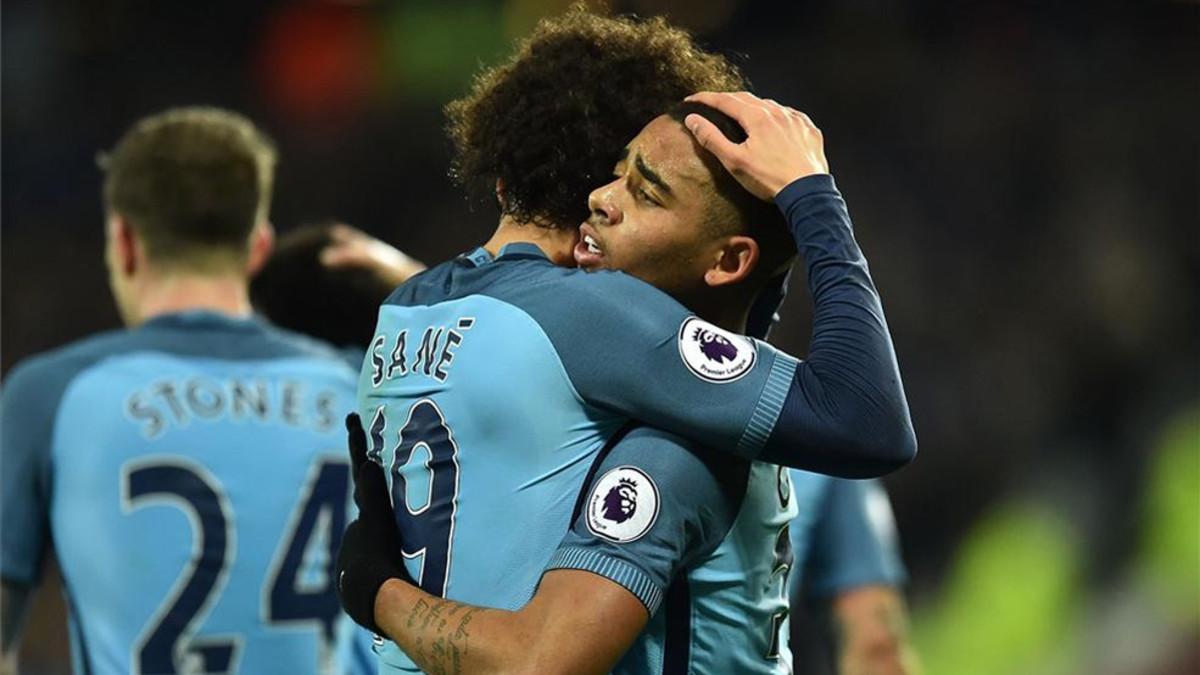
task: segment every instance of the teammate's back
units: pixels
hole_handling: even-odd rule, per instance
[[[354,373],[332,349],[249,319],[232,319],[208,312],[162,315],[133,331],[103,334],[31,360],[14,372],[5,387],[5,469],[4,576],[15,580],[34,580],[47,533],[62,568],[71,610],[73,647],[79,672],[320,672],[329,666],[339,613],[329,572],[347,513],[349,475],[344,457],[341,412],[352,405]]]
[[[5,382],[0,474],[3,478],[0,566],[5,613],[4,656],[16,645],[10,626],[20,626],[47,547],[54,546],[66,583],[77,671],[138,673],[329,672],[334,649],[348,648],[351,634],[338,610],[331,570],[347,517],[349,475],[344,461],[341,418],[352,405],[354,370],[328,346],[270,327],[251,316],[247,279],[267,258],[274,238],[267,217],[275,156],[270,144],[248,119],[214,108],[181,108],[144,118],[128,131],[103,162],[108,278],[122,319],[132,329],[99,335],[21,363]]]
[[[568,525],[575,497],[597,450],[625,419],[581,402],[546,328],[508,295],[515,294],[527,300],[537,282],[550,283],[583,273],[554,267],[530,246],[509,246],[496,261],[482,249],[429,270],[401,287],[382,307],[376,333],[359,380],[359,408],[374,457],[385,467],[407,553],[418,559],[410,566],[422,587],[436,595],[516,609],[530,598],[543,568]]]
[[[600,452],[636,414],[668,428],[737,443],[720,435],[763,417],[770,425],[778,411],[777,398],[763,395],[789,377],[795,361],[764,344],[734,335],[696,318],[678,302],[649,285],[619,272],[591,272],[557,267],[534,244],[522,243],[505,245],[495,258],[483,248],[428,270],[399,288],[381,308],[375,336],[360,376],[358,402],[372,457],[384,466],[409,571],[426,592],[463,602],[515,610],[528,602],[570,523],[580,491]],[[701,373],[705,339],[721,339],[731,353],[716,361],[726,366],[720,374]],[[384,664],[411,669],[412,665],[390,641],[380,648]]]

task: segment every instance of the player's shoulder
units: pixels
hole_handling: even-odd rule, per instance
[[[612,445],[599,466],[580,507],[580,515],[589,532],[607,541],[623,544],[636,541],[653,532],[658,533],[645,538],[649,547],[670,539],[683,546],[680,553],[687,564],[716,548],[735,522],[746,499],[752,462],[720,454],[676,435],[648,427],[635,427]]]
[[[355,370],[345,355],[332,346],[319,340],[274,326],[261,319],[227,319],[181,315],[175,315],[154,320],[134,330],[120,329],[102,332],[32,356],[17,363],[5,379],[6,398],[17,392],[59,392],[82,373],[103,365],[113,358],[133,354],[156,353],[180,359],[193,358],[239,360],[267,360],[281,358],[305,360],[329,369],[342,371],[352,381]]]
[[[80,371],[109,356],[121,353],[131,342],[129,330],[117,329],[94,334],[48,350],[34,354],[18,362],[7,376],[5,387],[26,386],[34,386],[38,384],[46,384],[51,380],[76,375]]]
[[[599,354],[592,350],[577,348],[589,344],[610,347],[628,340],[632,336],[661,336],[675,331],[691,312],[670,296],[647,283],[619,271],[587,271],[544,264],[511,265],[512,272],[498,275],[497,283],[481,292],[515,307],[531,317],[556,344],[565,345],[568,356],[591,364],[596,358],[611,358],[612,354]]]
[[[675,310],[684,308],[675,299],[652,285],[622,271],[614,270],[599,270],[589,271],[578,268],[566,268],[548,265],[535,270],[540,275],[538,290],[554,292],[563,298],[586,302],[594,306],[620,306],[629,311],[654,311],[664,308]]]
[[[529,316],[553,338],[578,339],[583,328],[594,338],[618,331],[652,330],[657,334],[667,323],[674,327],[691,313],[672,297],[649,284],[622,272],[605,270],[591,271],[555,265],[533,243],[508,244],[497,258],[481,248],[424,271],[396,289],[384,304],[407,306],[427,306],[472,296],[484,296],[516,308]]]
[[[340,349],[319,339],[270,324],[263,320],[263,335],[265,340],[277,347],[280,356],[312,359],[338,366],[344,366],[352,370],[357,367],[354,362],[361,362],[363,353],[362,348],[352,348]]]
[[[623,466],[633,467],[652,477],[655,482],[669,485],[679,489],[678,497],[705,502],[720,495],[724,499],[740,500],[746,489],[752,462],[725,452],[721,452],[672,433],[648,426],[636,426],[613,445],[601,465],[601,471],[611,471]]]
[[[315,338],[275,326],[260,316],[238,317],[203,311],[187,311],[157,317],[130,332],[127,351],[149,352],[184,361],[195,359],[229,361],[270,361],[284,359],[301,360],[325,368],[353,370],[342,353],[333,346]]]
[[[5,377],[3,388],[5,401],[10,404],[19,401],[25,409],[43,407],[58,399],[69,384],[79,375],[111,355],[118,354],[125,350],[130,342],[130,331],[119,329],[95,334],[31,356],[19,361]]]
[[[452,285],[459,259],[455,258],[428,268],[414,275],[393,290],[391,294],[383,301],[382,305],[399,305],[432,304],[448,298]]]

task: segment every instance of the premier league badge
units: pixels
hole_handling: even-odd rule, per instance
[[[611,470],[601,477],[593,489],[589,498],[586,522],[589,530],[594,534],[608,540],[620,543],[633,542],[647,533],[655,523],[659,512],[659,495],[657,486],[647,474],[632,466],[623,466]]]
[[[732,382],[742,377],[752,369],[756,361],[757,349],[753,341],[743,336],[726,331],[696,317],[690,317],[682,323],[678,336],[680,355],[691,372],[704,380],[716,383]]]

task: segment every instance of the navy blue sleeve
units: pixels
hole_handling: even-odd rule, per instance
[[[816,175],[796,180],[777,195],[776,202],[786,216],[801,255],[805,260],[814,307],[813,330],[808,358],[798,365],[774,428],[757,458],[765,461],[845,477],[860,478],[881,475],[902,466],[916,455],[916,440],[892,342],[879,297],[869,273],[867,263],[856,242],[846,206],[830,175]]]
[[[572,526],[546,569],[574,569],[592,572],[624,587],[640,599],[651,616],[657,610],[675,573],[717,548],[735,520],[745,493],[750,463],[702,449],[689,450],[689,444],[682,439],[651,428],[637,428],[616,444],[602,461],[582,495]]]
[[[554,278],[555,283],[520,287],[519,302],[545,332],[580,400],[749,460],[759,453],[779,414],[798,361],[766,343],[727,331],[699,318],[667,294],[625,273],[604,271],[591,273],[578,272]],[[804,452],[794,453],[802,463]]]
[[[7,377],[0,400],[0,526],[0,575],[8,584],[33,585],[39,580],[43,557],[48,545],[50,490],[50,450],[53,433],[53,419],[62,390],[50,365],[40,359],[17,366]]]
[[[821,512],[814,525],[808,554],[803,563],[802,592],[805,597],[827,597],[851,588],[874,584],[897,586],[906,582],[906,572],[899,553],[894,517],[885,491],[878,482],[835,479],[829,485]]]
[[[531,290],[525,305],[555,346],[570,380],[583,400],[745,458],[845,477],[874,477],[896,469],[915,456],[916,443],[896,359],[880,301],[854,236],[845,204],[828,174],[803,178],[786,187],[777,197],[806,263],[814,303],[813,332],[809,358],[802,362],[760,341],[731,333],[697,318],[663,292],[621,273],[574,274]],[[754,317],[756,330],[766,330],[786,284],[781,280],[761,298]]]

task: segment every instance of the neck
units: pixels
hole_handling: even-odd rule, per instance
[[[721,328],[740,334],[745,334],[751,305],[753,298],[747,296],[744,288],[731,288],[715,289],[710,287],[703,289],[698,297],[692,298],[690,302],[680,301],[703,319]]]
[[[187,311],[209,311],[235,317],[249,317],[252,312],[246,279],[238,274],[209,275],[178,273],[156,274],[153,279],[147,279],[138,290],[132,313],[127,322],[136,325],[162,315]]]
[[[579,239],[578,228],[565,229],[542,227],[531,223],[518,221],[506,215],[501,220],[491,238],[484,244],[484,248],[494,256],[498,255],[504,246],[511,243],[530,243],[539,247],[555,265],[575,267],[573,251]]]

